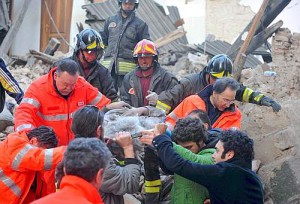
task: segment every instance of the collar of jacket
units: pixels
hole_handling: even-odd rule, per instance
[[[71,175],[65,175],[62,179],[60,186],[61,186],[61,188],[62,192],[64,188],[70,188],[78,191],[78,193],[82,194],[84,197],[92,203],[103,203],[102,199],[96,188],[90,184],[90,183],[83,179],[79,177]]]
[[[239,166],[243,168],[250,169],[252,168],[252,161],[250,160],[251,161],[246,161],[246,160],[241,158],[237,156],[235,156],[229,160],[225,161],[228,163],[229,163]]]
[[[207,85],[206,87],[201,90],[198,94],[198,96],[202,98],[205,102],[205,104],[211,103],[210,101],[210,97],[213,93],[213,89],[212,91],[213,85]],[[222,112],[228,111],[230,112],[234,112],[235,110],[235,105],[234,103],[232,104],[227,108],[223,111]]]

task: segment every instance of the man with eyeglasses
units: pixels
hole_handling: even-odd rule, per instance
[[[215,83],[216,79],[224,77],[228,77],[232,74],[233,68],[233,64],[231,60],[227,55],[223,54],[219,54],[210,59],[207,66],[205,67],[203,71],[186,76],[181,79],[179,84],[176,85],[171,89],[166,90],[160,93],[156,102],[156,107],[161,109],[168,113],[173,109],[184,99],[189,96],[197,93],[201,90],[208,85]],[[281,110],[281,105],[271,98],[265,95],[258,91],[255,91],[241,84],[236,94],[235,100],[257,104],[263,106],[268,106],[272,107],[273,111],[277,112]]]
[[[222,77],[224,78],[217,79],[215,83],[206,87],[200,92],[196,95],[192,95],[188,97],[184,100],[168,115],[166,119],[166,123],[171,131],[178,120],[187,116],[190,112],[194,110],[199,109],[206,111],[211,121],[212,127],[215,128],[228,129],[232,127],[240,128],[242,116],[240,111],[234,103],[236,93],[240,86],[236,80],[226,77]]]

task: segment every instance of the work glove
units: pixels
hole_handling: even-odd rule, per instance
[[[157,102],[158,98],[158,94],[154,92],[148,91],[147,90],[148,94],[145,98],[147,98],[145,99],[149,101],[149,105],[155,106]]]
[[[261,99],[260,104],[260,105],[272,107],[272,108],[274,112],[279,112],[281,109],[281,105],[272,99],[266,96],[265,96]]]

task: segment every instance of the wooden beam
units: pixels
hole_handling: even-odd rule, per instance
[[[52,64],[59,59],[57,58],[52,56],[38,51],[32,50],[30,50],[30,55],[31,53],[33,57],[43,60],[45,63]]]
[[[260,21],[270,0],[264,0],[264,1],[260,8],[258,12],[255,16],[254,20],[249,30],[249,32],[241,48],[238,53],[236,58],[234,61],[233,65],[234,69],[233,76],[236,80],[239,80],[240,78],[241,72],[246,59],[245,60],[243,59],[242,55],[245,55],[245,51],[246,52],[251,41],[256,31]],[[244,64],[243,61],[244,60]]]
[[[56,50],[57,52],[57,50],[61,44],[61,42],[56,38],[51,38],[46,47],[44,53],[50,55],[52,55],[53,56],[55,52]]]
[[[16,35],[23,21],[25,15],[30,3],[31,3],[31,0],[22,0],[23,3],[20,10],[12,24],[12,25],[8,31],[0,47],[0,57],[2,57],[7,54],[7,53],[11,46],[14,41]]]
[[[292,0],[273,0],[269,2],[268,8],[262,17],[261,20],[260,26],[257,29],[255,33],[255,34],[259,33],[267,27],[269,26],[269,25],[277,16],[291,1]],[[255,15],[252,20],[249,23],[244,29],[239,36],[235,41],[231,47],[227,52],[226,54],[232,59],[235,59],[237,55],[238,51],[242,45],[244,41],[242,40],[242,36],[248,31],[255,17]]]
[[[184,27],[181,27],[177,29],[158,39],[154,42],[157,48],[161,47],[171,42],[184,36],[186,33],[183,28]]]
[[[254,36],[249,45],[248,48],[245,53],[246,55],[250,54],[258,48],[264,43],[266,42],[268,38],[272,36],[272,34],[276,32],[283,24],[283,21],[279,20],[281,21],[279,21],[271,26],[267,28],[263,31]]]

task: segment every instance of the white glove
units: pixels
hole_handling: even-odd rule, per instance
[[[145,98],[149,101],[149,105],[151,105],[155,106],[157,102],[158,98],[158,95],[154,92],[148,91],[148,94]]]

